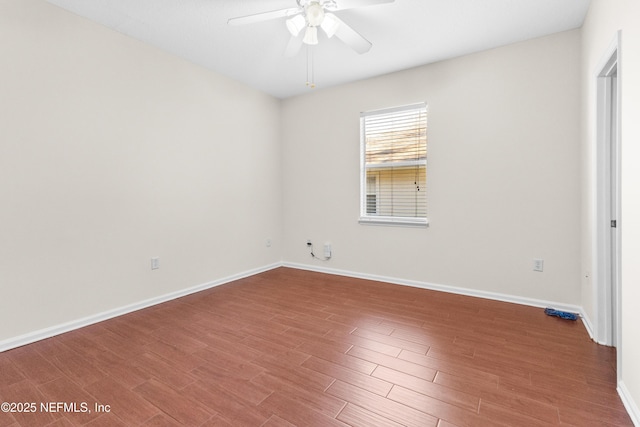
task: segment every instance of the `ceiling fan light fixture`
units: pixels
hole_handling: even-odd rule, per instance
[[[317,2],[312,2],[305,8],[306,15],[309,25],[315,27],[321,25],[324,19],[325,15],[323,7]]]
[[[302,30],[306,24],[305,18],[301,15],[297,15],[285,21],[287,28],[291,34],[296,38]]]
[[[308,26],[305,33],[303,40],[303,44],[304,43],[308,45],[317,45],[318,43],[317,31],[317,27],[313,26]]]
[[[321,23],[321,27],[326,34],[328,38],[331,38],[337,31],[340,25],[340,20],[334,15],[326,12],[323,22]]]

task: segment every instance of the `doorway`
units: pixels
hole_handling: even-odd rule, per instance
[[[595,173],[596,181],[594,234],[595,238],[594,264],[597,316],[597,341],[605,345],[620,347],[620,232],[622,225],[620,215],[620,111],[619,47],[620,33],[608,49],[600,66],[597,70],[597,133],[595,153]]]

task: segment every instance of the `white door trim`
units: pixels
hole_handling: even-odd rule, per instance
[[[594,239],[592,251],[592,261],[596,312],[595,337],[600,344],[620,346],[620,282],[619,278],[620,264],[620,229],[622,225],[620,215],[620,97],[621,92],[620,63],[620,52],[621,32],[618,31],[605,53],[594,74],[597,87],[597,96],[595,132],[596,137],[593,148],[593,168],[592,183],[593,195],[592,230]],[[616,232],[617,238],[613,239],[618,254],[616,265],[611,265],[612,248],[611,225],[611,206],[618,212]],[[611,190],[611,169],[615,169],[615,195]],[[611,105],[612,89],[618,94],[614,101],[616,105]],[[616,111],[614,123],[611,119],[612,109]],[[612,138],[612,128],[618,130]],[[622,354],[618,348],[618,355]],[[615,81],[615,87],[611,86]],[[611,275],[617,273],[616,277]]]

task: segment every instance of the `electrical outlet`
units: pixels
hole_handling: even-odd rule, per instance
[[[151,258],[151,269],[153,270],[160,269],[159,260],[160,262],[159,257],[155,257]]]
[[[539,272],[543,272],[544,262],[544,260],[542,259],[534,259],[533,262],[533,271]]]
[[[269,237],[267,240],[266,238],[266,247],[271,247],[272,243],[272,241]]]

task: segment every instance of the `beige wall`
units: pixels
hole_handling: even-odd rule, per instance
[[[640,263],[637,258],[640,253],[640,194],[640,170],[637,165],[640,154],[640,46],[640,2],[631,0],[593,0],[583,28],[583,135],[582,139],[583,159],[583,192],[584,196],[583,211],[583,272],[592,270],[590,257],[593,241],[590,228],[592,195],[594,189],[590,187],[592,172],[592,148],[594,144],[596,88],[594,82],[598,66],[617,31],[621,29],[621,62],[619,66],[619,77],[621,81],[621,209],[621,240],[622,250],[621,261],[622,341],[620,346],[622,379],[621,386],[635,411],[635,419],[639,421],[640,387],[640,312],[636,306],[640,298]],[[590,315],[595,317],[593,282],[584,279],[582,289],[583,304]]]
[[[0,289],[0,341],[18,336],[279,262],[281,249],[280,101],[71,14],[41,0],[0,0]],[[160,256],[161,269],[151,272],[150,257]],[[273,247],[266,248],[265,239],[273,238]]]
[[[291,263],[340,270],[570,304],[580,304],[580,77],[580,30],[576,30],[288,99],[283,102],[284,219],[285,229],[284,260]],[[428,103],[428,170],[427,191],[429,227],[424,229],[359,225],[359,112],[420,102]],[[333,246],[333,259],[327,263],[312,261],[304,244],[308,238],[319,244],[329,240]],[[532,271],[533,258],[544,258],[546,271],[538,274]]]

